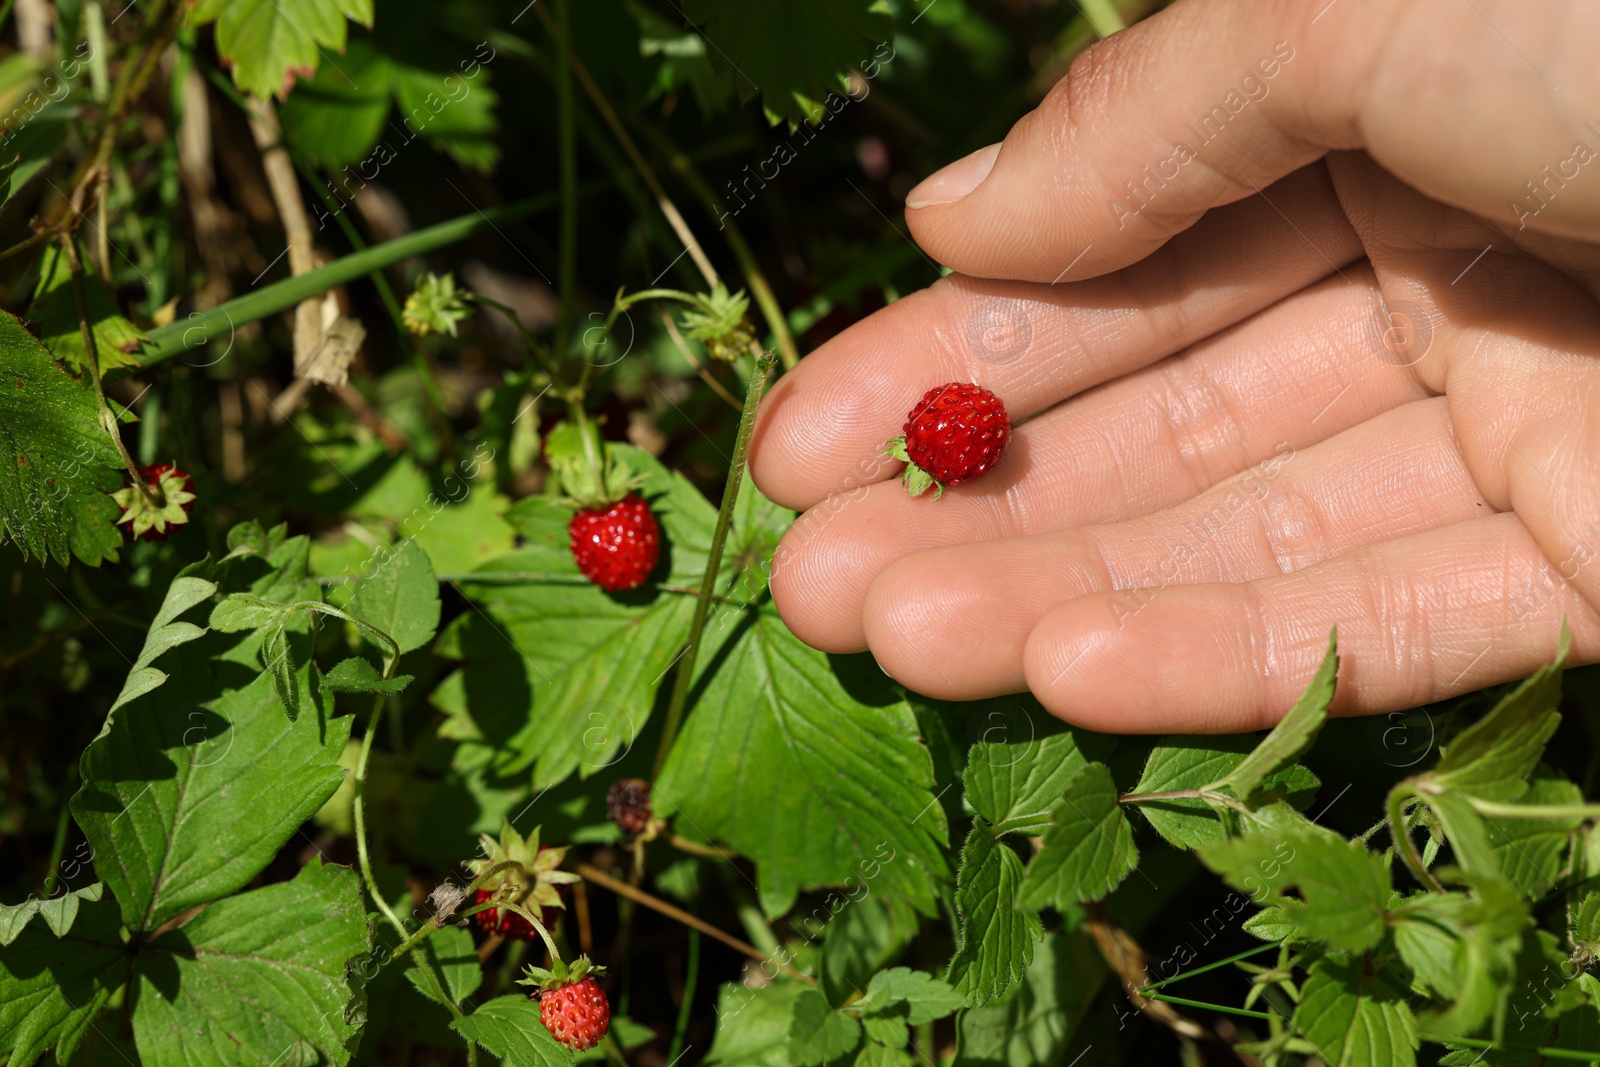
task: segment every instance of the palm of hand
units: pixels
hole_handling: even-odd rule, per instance
[[[830,652],[869,649],[891,675],[927,695],[970,700],[1030,688],[1050,710],[1090,727],[1116,731],[1256,729],[1277,720],[1316,667],[1330,626],[1338,625],[1345,662],[1338,710],[1351,714],[1413,706],[1525,674],[1552,656],[1563,617],[1573,629],[1575,662],[1600,656],[1600,310],[1595,306],[1600,247],[1493,223],[1422,196],[1357,152],[1340,152],[1291,175],[1249,200],[1215,210],[1143,260],[1112,274],[1064,285],[950,277],[885,309],[816,352],[768,398],[752,463],[757,483],[779,502],[807,510],[780,547],[772,580],[775,602],[799,637]],[[938,501],[907,498],[876,451],[925,388],[957,379],[993,388],[1022,423],[1000,468]]]

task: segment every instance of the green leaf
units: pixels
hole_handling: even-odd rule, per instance
[[[327,51],[342,53],[346,47],[347,17],[370,27],[373,17],[373,0],[201,0],[187,16],[190,26],[217,20],[216,47],[225,62],[232,66],[235,83],[241,91],[263,98],[288,96],[296,78],[312,76]],[[330,57],[330,65],[338,66],[338,61]]]
[[[926,915],[934,910],[938,887],[946,881],[946,819],[932,792],[932,761],[919,739],[914,713],[874,666],[860,659],[831,658],[800,643],[777,619],[762,611],[744,615],[678,738],[656,788],[657,814],[681,811],[695,828],[757,861],[762,904],[770,916],[788,911],[800,890],[809,886],[870,883],[871,891],[906,900]]]
[[[274,694],[290,722],[297,721],[301,707],[299,676],[300,672],[296,667],[284,622],[281,615],[276,622],[267,628],[261,654],[267,677],[271,678]]]
[[[427,554],[436,573],[460,573],[470,571],[513,548],[515,535],[512,527],[505,517],[510,501],[492,489],[492,482],[475,483],[460,503],[444,507],[417,531],[413,539]]]
[[[209,621],[209,627],[223,633],[243,632],[276,625],[282,620],[288,610],[284,604],[266,600],[252,594],[234,593],[221,600],[212,611]]]
[[[1527,907],[1506,884],[1496,879],[1479,879],[1472,894],[1428,892],[1415,895],[1393,909],[1391,918],[1396,948],[1417,979],[1437,997],[1451,1004],[1448,1011],[1424,1021],[1424,1028],[1433,1032],[1460,1035],[1475,1034],[1492,1016],[1496,1040],[1502,1034],[1508,1004],[1513,991],[1524,931],[1532,922]]]
[[[445,988],[453,1004],[460,1004],[478,989],[483,979],[483,971],[472,936],[464,927],[444,927],[426,938],[413,952],[423,954],[436,973],[443,977]],[[408,981],[424,996],[437,1002],[431,983],[423,979],[419,964],[413,959],[408,959],[404,973]]]
[[[874,974],[898,956],[917,931],[917,916],[908,905],[869,895],[853,901],[848,894],[838,894],[842,904],[829,922],[827,913],[820,916],[825,925],[820,973],[821,987],[831,1003],[838,1005],[865,987]],[[797,921],[806,930],[813,919],[805,916]]]
[[[851,1008],[863,1015],[873,1014],[882,1015],[903,1005],[906,1023],[915,1026],[948,1016],[965,1005],[966,998],[946,983],[929,974],[904,967],[898,967],[880,972],[873,976],[865,996],[852,1004]]]
[[[73,929],[60,939],[36,923],[23,927],[0,953],[0,1053],[11,1052],[9,1067],[29,1067],[48,1050],[55,1049],[56,1061],[66,1063],[114,992],[126,982],[131,958],[120,938],[116,904],[108,899],[83,904]]]
[[[853,1062],[852,1067],[913,1067],[917,1060],[898,1046],[890,1047],[885,1044],[869,1041],[863,1045]]]
[[[401,675],[388,679],[382,678],[375,667],[367,660],[357,655],[341,661],[323,677],[322,684],[327,690],[340,692],[377,693],[395,694],[402,692],[414,678],[410,675]]]
[[[1490,840],[1488,824],[1472,805],[1468,797],[1453,787],[1428,797],[1427,802],[1449,842],[1457,864],[1467,872],[1481,878],[1501,878],[1501,862]]]
[[[1138,864],[1139,853],[1133,841],[1132,829],[1118,801],[1118,792],[1105,765],[1092,763],[1075,773],[1067,783],[1061,804],[1056,807],[1039,852],[1030,863],[1020,891],[1020,902],[1027,907],[1064,906],[1100,899],[1117,886]]]
[[[712,1047],[704,1063],[721,1067],[792,1067],[788,1053],[790,1029],[794,1016],[794,1003],[806,989],[797,983],[782,981],[756,989],[733,983],[724,984],[719,991],[716,1015],[716,1031]]]
[[[531,497],[519,502],[507,516],[528,543],[478,568],[482,582],[463,582],[460,588],[481,610],[462,614],[440,639],[440,652],[467,660],[432,696],[441,709],[463,719],[484,740],[498,748],[493,771],[505,777],[533,765],[535,789],[550,787],[576,772],[585,777],[615,763],[644,726],[660,687],[686,642],[694,598],[650,587],[614,596],[582,580],[570,555],[568,529],[572,512],[546,497]],[[612,444],[614,456],[647,477],[643,490],[666,534],[670,562],[666,582],[697,588],[708,552],[716,514],[694,487],[640,450]],[[699,658],[708,662],[726,629],[712,624]],[[495,580],[499,574],[544,576],[502,583]]]
[[[557,1042],[541,1022],[539,1005],[526,995],[508,995],[491,1000],[479,1006],[470,1014],[451,1021],[451,1028],[497,1057],[508,1067],[566,1067],[575,1061],[572,1052]]]
[[[333,64],[319,66],[313,78],[301,80],[279,108],[278,117],[287,139],[310,164],[333,169],[365,160],[381,139],[390,110],[392,62],[367,37],[357,36],[350,39],[348,51]]]
[[[1385,1067],[1415,1067],[1418,1042],[1414,1017],[1405,1000],[1405,990],[1382,971],[1370,975],[1361,961],[1328,955],[1311,965],[1292,1024],[1317,1050],[1330,1067],[1365,1067],[1381,1064]]]
[[[1248,798],[1266,777],[1289,766],[1310,748],[1327,717],[1335,692],[1339,662],[1337,647],[1337,627],[1330,632],[1327,652],[1320,666],[1300,698],[1259,745],[1225,777],[1216,782],[1211,788],[1229,788],[1240,799]]]
[[[820,992],[809,988],[800,992],[794,1001],[789,1036],[791,1061],[798,1067],[839,1062],[857,1047],[862,1038],[861,1027],[856,1019],[847,1014],[835,1011]]]
[[[72,812],[95,851],[97,871],[118,899],[126,924],[135,931],[151,931],[184,911],[245,886],[336,789],[345,774],[336,761],[349,735],[351,721],[312,714],[291,722],[278,713],[270,679],[262,674],[243,689],[223,691],[210,663],[192,655],[183,662],[183,678],[127,705],[82,756],[85,785],[72,800]]]
[[[422,647],[433,639],[440,617],[438,583],[427,555],[413,540],[405,539],[384,553],[374,567],[370,560],[365,568],[365,576],[356,585],[349,607],[352,614],[387,634],[396,642],[402,654]]]
[[[1252,935],[1266,941],[1286,941],[1292,944],[1304,940],[1304,928],[1298,920],[1291,917],[1280,907],[1273,906],[1262,909],[1243,923],[1241,928]]]
[[[1053,934],[1040,942],[1021,982],[1002,999],[962,1012],[955,1021],[958,1046],[953,1067],[1008,1067],[1051,1064],[1066,1067],[1083,1049],[1077,1033],[1108,975],[1103,958],[1087,934],[1081,932]]]
[[[1139,780],[1131,790],[1133,794],[1162,793],[1200,789],[1231,772],[1253,747],[1250,735],[1202,736],[1174,736],[1163,737],[1151,751]],[[1149,821],[1164,839],[1178,848],[1200,848],[1224,840],[1227,835],[1218,813],[1205,800],[1183,798],[1130,805]]]
[[[1253,749],[1253,735],[1197,736],[1166,736],[1151,751],[1142,774],[1132,793],[1160,793],[1215,788],[1218,781],[1232,775]],[[1178,848],[1201,848],[1223,841],[1227,835],[1221,816],[1203,799],[1182,798],[1129,805],[1145,817],[1163,838]],[[1276,770],[1256,784],[1255,791],[1274,791],[1300,808],[1309,803],[1320,783],[1309,771],[1297,764]]]
[[[706,39],[713,44],[705,56],[725,81],[729,79],[742,102],[760,94],[767,113],[795,124],[810,118],[821,124],[850,101],[843,93],[842,75],[879,57],[882,62],[892,57],[893,17],[881,0],[773,0],[757,6],[734,0],[684,0],[687,16],[701,25]]]
[[[80,317],[66,258],[58,244],[47,245],[39,264],[39,282],[26,316],[45,347],[74,374],[81,374],[90,368],[90,358],[83,340]],[[101,376],[118,367],[138,365],[137,353],[148,337],[118,312],[114,297],[97,273],[85,270],[82,278],[87,316],[93,336]]]
[[[122,689],[108,712],[109,718],[125,704],[163,684],[168,674],[150,664],[171,649],[203,636],[206,630],[193,623],[181,620],[180,616],[217,593],[217,584],[191,574],[187,571],[172,582],[160,608],[151,623],[139,656],[134,662]]]
[[[72,555],[91,566],[117,558],[121,537],[116,525],[119,510],[108,495],[122,486],[120,457],[100,423],[97,403],[89,381],[73,379],[55,363],[48,351],[10,313],[0,314],[0,438],[6,449],[0,460],[0,533],[14,541],[25,558],[52,559],[65,566]]]
[[[1524,898],[1538,899],[1555,890],[1562,875],[1563,855],[1569,845],[1572,833],[1584,820],[1575,815],[1556,819],[1536,819],[1501,817],[1485,818],[1489,842],[1505,878]],[[1552,775],[1536,775],[1519,803],[1546,805],[1583,805],[1582,790],[1572,781]]]
[[[1050,824],[1050,812],[1058,804],[1069,779],[1091,760],[1104,761],[1116,743],[1114,738],[1066,726],[1030,698],[996,703],[974,726],[980,738],[969,748],[964,783],[968,802],[1000,832],[1040,833]]]
[[[450,65],[441,70],[397,62],[393,67],[392,84],[396,104],[412,128],[432,141],[463,166],[481,171],[491,170],[499,159],[500,151],[496,136],[500,131],[495,109],[499,101],[498,95],[487,85],[488,73],[481,71],[475,83],[468,83]]]
[[[153,1067],[201,1062],[225,1067],[290,1062],[346,1062],[359,1031],[359,996],[350,984],[345,964],[371,950],[359,879],[349,868],[327,865],[315,858],[291,880],[219,901],[140,950],[132,1025],[143,1063]]]
[[[1497,1040],[1502,1047],[1494,1050],[1465,1049],[1442,1057],[1439,1062],[1452,1067],[1527,1067],[1544,1063],[1554,1065],[1565,1061],[1535,1053],[1540,1046],[1555,1046],[1573,1050],[1590,1051],[1600,1047],[1600,1013],[1595,1006],[1600,987],[1592,976],[1579,970],[1559,947],[1558,939],[1546,930],[1532,929],[1524,937],[1515,975],[1506,988],[1510,1001],[1504,1033]],[[1418,1026],[1427,1030],[1434,1020],[1422,1019]]]
[[[1284,805],[1274,805],[1259,812],[1247,835],[1202,849],[1200,858],[1233,886],[1251,895],[1258,904],[1274,904],[1303,927],[1307,936],[1346,951],[1361,952],[1374,946],[1383,936],[1385,910],[1392,892],[1389,868],[1383,857],[1366,849],[1359,841],[1348,841],[1335,833],[1314,825]],[[1285,895],[1290,888],[1298,888],[1299,898]]]
[[[863,1055],[866,1049],[875,1046],[887,1046],[896,1049],[903,1049],[909,1044],[909,1032],[903,1011],[892,1011],[884,1014],[862,1015],[860,1021],[867,1038],[863,1046]]]
[[[1522,795],[1547,743],[1561,721],[1556,709],[1560,699],[1562,670],[1570,649],[1570,634],[1563,623],[1557,658],[1507,694],[1486,716],[1470,726],[1452,741],[1431,773],[1425,776],[1443,787],[1454,787],[1469,795],[1496,802],[1512,802]]]
[[[69,932],[83,902],[96,902],[102,899],[104,884],[97,882],[80,889],[60,892],[46,898],[31,897],[19,905],[0,905],[0,948],[12,943],[35,915],[40,916],[48,928],[59,938]]]
[[[1017,907],[1024,875],[1022,861],[1010,848],[995,839],[991,830],[979,817],[973,827],[962,850],[955,897],[958,925],[957,944],[945,980],[966,997],[969,1005],[982,1005],[1002,996],[1019,982],[1025,969],[1034,957],[1035,945],[1044,934],[1038,914]]]
[[[1591,891],[1583,897],[1575,916],[1573,924],[1573,938],[1577,943],[1593,943],[1600,942],[1600,891]]]

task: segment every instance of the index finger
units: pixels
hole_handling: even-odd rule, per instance
[[[1333,273],[1361,254],[1321,163],[1275,185],[1270,203],[1257,199],[1219,209],[1145,261],[1106,277],[1056,286],[948,277],[883,309],[830,340],[778,382],[762,405],[752,447],[750,472],[763,493],[788,508],[807,509],[828,496],[893,476],[900,466],[880,454],[885,441],[899,433],[911,406],[929,389],[953,381],[974,381],[1000,396],[1013,420],[1023,419],[1098,384],[1155,362]],[[951,491],[982,491],[981,483]]]

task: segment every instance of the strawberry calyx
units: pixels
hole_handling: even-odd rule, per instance
[[[645,484],[646,477],[633,471],[607,448],[594,424],[586,419],[581,423],[563,422],[550,431],[545,442],[546,458],[559,483],[559,502],[575,511],[601,511],[620,501]]]
[[[193,482],[189,475],[172,463],[144,465],[138,469],[139,484],[130,484],[109,495],[123,511],[116,524],[128,524],[134,537],[157,541],[167,536],[173,527],[187,524],[197,496],[193,490]]]
[[[532,912],[536,908],[565,908],[558,887],[581,880],[577,875],[559,869],[568,849],[539,845],[539,832],[537,828],[526,839],[506,820],[498,840],[485,834],[480,837],[485,857],[469,862],[468,867],[476,877],[505,864],[512,864],[489,875],[479,886],[480,891],[487,891],[496,899],[521,906]]]
[[[935,489],[933,499],[938,501],[944,490],[944,484],[923,468],[915,463],[908,454],[905,435],[901,434],[889,440],[884,446],[883,454],[908,464],[901,476],[902,483],[909,495],[914,498],[919,496],[931,487]]]
[[[534,987],[534,994],[553,991],[571,985],[577,984],[588,978],[599,977],[606,975],[606,968],[593,963],[587,956],[581,955],[569,962],[558,959],[553,959],[550,968],[531,966],[525,968],[525,977],[517,980],[517,984]]]

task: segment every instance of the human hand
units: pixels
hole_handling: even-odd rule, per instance
[[[1243,5],[1187,0],[1093,47],[1003,142],[950,165],[912,190],[906,220],[928,254],[959,272],[889,306],[823,346],[773,388],[757,426],[751,475],[774,501],[805,511],[777,552],[772,587],[776,605],[799,638],[830,652],[869,650],[891,676],[928,695],[969,700],[1030,688],[1050,710],[1081,725],[1118,732],[1251,730],[1276,722],[1314,670],[1337,623],[1343,662],[1336,713],[1407,708],[1527,674],[1553,656],[1563,616],[1573,629],[1573,663],[1600,660],[1600,73],[1585,50],[1600,38],[1600,8],[1434,0],[1397,7],[1374,0]],[[879,450],[928,387],[972,380],[998,393],[1019,425],[1006,458],[982,480],[931,498],[908,499]]]

